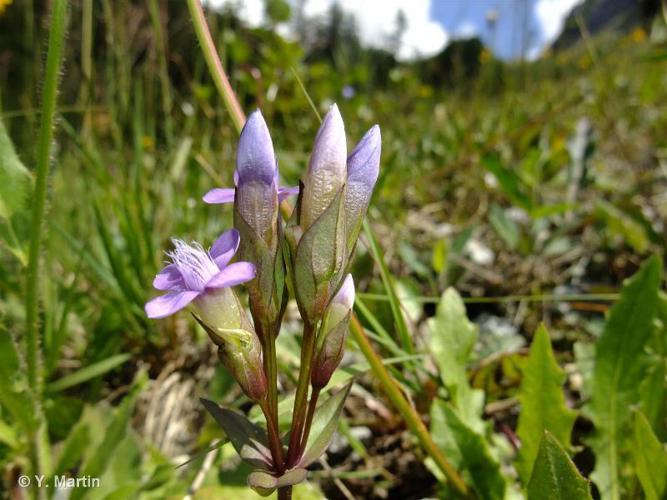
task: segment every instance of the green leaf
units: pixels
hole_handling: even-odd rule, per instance
[[[371,253],[375,261],[379,268],[383,284],[389,299],[390,306],[396,329],[403,348],[409,354],[414,354],[415,351],[411,336],[401,307],[401,303],[397,293],[394,279],[385,262],[381,248],[375,238],[368,221],[364,220],[363,225],[364,233],[369,243]]]
[[[492,204],[489,213],[489,220],[494,229],[498,234],[512,250],[516,249],[520,238],[520,231],[518,226],[515,221],[508,217],[505,211],[496,204]]]
[[[516,173],[502,165],[500,158],[496,155],[487,155],[482,160],[482,166],[495,177],[503,194],[516,205],[530,211],[532,209],[532,203],[529,197],[525,194],[523,183]]]
[[[90,444],[90,427],[83,417],[73,428],[69,433],[61,449],[54,472],[55,475],[61,475],[77,466],[85,454],[87,448]]]
[[[353,381],[350,381],[343,389],[331,397],[316,410],[304,454],[298,464],[300,468],[305,468],[319,458],[325,451],[329,445],[338,426],[338,421],[344,405],[346,398],[350,391]]]
[[[58,380],[49,384],[46,388],[51,392],[58,392],[63,390],[80,384],[86,382],[112,370],[126,362],[131,356],[128,354],[118,354],[93,364],[85,367]]]
[[[539,448],[532,471],[531,477],[527,489],[527,500],[540,500],[544,499],[555,500],[591,500],[589,483],[581,476],[576,467],[558,441],[553,435],[546,430],[540,442]]]
[[[438,367],[441,378],[449,393],[453,406],[458,409],[462,418],[478,432],[482,431],[482,422],[479,417],[483,403],[483,392],[479,390],[472,390],[469,384],[466,367],[472,353],[478,334],[476,326],[468,320],[464,303],[456,290],[449,287],[443,294],[437,308],[435,317],[428,321],[430,336],[429,346]]]
[[[667,492],[667,453],[662,443],[658,440],[645,416],[637,410],[634,420],[634,443],[632,447],[632,452],[635,468],[647,500],[662,500]]]
[[[112,419],[105,431],[102,441],[94,452],[82,466],[80,476],[99,477],[105,472],[110,461],[114,456],[114,452],[118,446],[124,439],[131,422],[131,418],[135,403],[140,391],[144,384],[145,376],[145,372],[140,372],[135,381],[134,386],[115,411]],[[85,497],[88,487],[80,487],[72,490],[71,500],[77,500]]]
[[[0,217],[8,221],[14,214],[25,210],[27,207],[28,196],[31,189],[32,179],[30,173],[22,163],[16,153],[13,145],[5,127],[0,119]]]
[[[570,435],[576,416],[575,412],[566,406],[562,388],[566,376],[554,357],[548,333],[544,325],[540,325],[533,339],[529,355],[522,369],[523,377],[519,395],[521,410],[518,423],[517,434],[521,441],[521,447],[517,462],[517,469],[522,480],[526,485],[531,476],[533,464],[537,455],[539,446],[546,429],[565,448],[569,447]]]
[[[13,449],[17,449],[19,446],[19,439],[16,430],[5,422],[0,419],[0,443],[3,443]]]
[[[592,384],[593,388],[590,406],[590,413],[595,425],[595,435],[591,443],[596,456],[596,465],[592,477],[597,485],[603,499],[618,500],[623,495],[622,480],[620,473],[621,464],[626,463],[631,434],[630,430],[631,406],[640,402],[639,388],[644,376],[647,357],[645,346],[651,335],[658,302],[658,288],[661,281],[661,263],[657,257],[651,257],[635,275],[624,284],[619,300],[612,308],[602,334],[597,344]]]
[[[431,433],[435,442],[455,468],[463,472],[466,483],[471,485],[479,497],[486,500],[503,499],[505,496],[507,485],[498,462],[492,455],[487,442],[484,437],[470,428],[451,406],[442,400],[436,399],[433,404],[431,411]]]
[[[221,427],[231,442],[240,457],[246,462],[254,467],[267,470],[271,469],[272,459],[270,451],[268,447],[268,441],[266,433],[263,429],[249,420],[241,413],[232,409],[224,408],[209,400],[201,399],[203,405]]]
[[[36,429],[37,423],[34,410],[32,396],[25,373],[25,369],[22,367],[17,348],[10,334],[4,328],[0,328],[0,404],[6,408],[17,424],[21,426],[27,433]]]
[[[603,200],[599,200],[596,205],[596,212],[599,218],[603,220],[606,225],[607,229],[612,235],[621,237],[639,253],[644,253],[648,247],[649,243],[649,239],[645,229],[641,224],[625,212],[613,205]]]

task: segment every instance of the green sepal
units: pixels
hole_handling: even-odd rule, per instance
[[[345,266],[346,256],[345,232],[343,207],[344,201],[344,187],[337,194],[330,205],[302,236],[299,242],[294,259],[294,281],[296,299],[304,319],[313,322],[321,318],[325,308],[338,287]]]

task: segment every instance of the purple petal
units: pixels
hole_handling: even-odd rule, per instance
[[[379,125],[374,125],[361,139],[347,159],[348,178],[348,182],[361,183],[372,189],[378,177],[381,148],[381,137]]]
[[[203,197],[203,202],[210,204],[218,204],[233,203],[235,195],[235,188],[214,188],[207,192]]]
[[[254,279],[256,272],[254,264],[242,261],[230,264],[216,275],[206,284],[206,288],[222,288],[231,287]]]
[[[299,186],[291,187],[284,187],[282,186],[278,188],[278,198],[280,202],[292,195],[298,195],[299,191]]]
[[[240,235],[237,229],[230,229],[221,234],[208,252],[220,269],[224,268],[234,255],[238,249],[240,241]]]
[[[334,302],[339,303],[348,309],[351,309],[354,303],[355,295],[355,291],[353,278],[351,274],[348,274],[343,282],[342,286],[332,300]]]
[[[201,293],[197,291],[182,291],[180,292],[170,292],[164,295],[154,298],[145,304],[145,311],[148,317],[154,319],[163,318],[177,312],[185,307]]]
[[[339,191],[346,181],[347,173],[346,162],[347,150],[344,123],[335,103],[325,117],[316,137],[310,159],[307,174],[304,179],[304,188],[302,196],[301,223],[302,227],[307,228],[327,209]]]
[[[182,275],[178,268],[175,264],[169,264],[156,275],[153,282],[153,287],[159,290],[165,290],[178,289],[183,287],[184,283]]]
[[[261,112],[257,110],[248,117],[240,136],[237,153],[236,168],[238,175],[238,187],[247,182],[257,181],[269,185],[274,182],[276,168],[277,168],[274,151],[270,134]]]

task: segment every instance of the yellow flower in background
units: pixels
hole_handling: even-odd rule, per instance
[[[630,33],[629,37],[631,41],[635,43],[639,43],[645,41],[647,36],[646,37],[646,33],[643,28],[639,27],[637,27]]]
[[[12,3],[12,0],[0,0],[0,15],[2,15],[7,7]]]

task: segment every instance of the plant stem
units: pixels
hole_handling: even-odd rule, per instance
[[[301,351],[301,360],[293,411],[286,467],[289,468],[295,464],[299,457],[301,451],[300,446],[305,421],[306,403],[308,391],[310,384],[310,374],[314,349],[315,331],[314,325],[307,321],[304,323],[303,340]]]
[[[306,420],[301,443],[300,446],[300,454],[302,454],[306,447],[308,440],[312,424],[313,419],[317,405],[318,398],[321,390],[321,388],[313,387],[311,397],[308,406]]]
[[[374,350],[359,320],[353,315],[350,322],[350,331],[370,365],[372,370],[379,381],[386,395],[403,417],[411,431],[417,438],[422,447],[434,461],[438,467],[445,475],[453,487],[465,497],[471,496],[471,492],[460,475],[448,461],[431,437],[429,432],[419,415],[403,395],[399,387],[387,370],[380,357]]]
[[[199,0],[188,0],[188,5],[197,37],[201,46],[210,73],[219,92],[222,97],[237,130],[240,133],[245,122],[245,116],[227,77],[217,53],[214,43],[207,25],[203,9]]]
[[[278,500],[291,500],[292,498],[292,486],[288,486],[286,487],[278,488]]]
[[[30,224],[30,238],[28,264],[26,278],[26,300],[25,304],[26,318],[25,347],[28,381],[33,395],[36,415],[39,422],[39,430],[31,435],[31,449],[33,464],[38,475],[49,474],[50,453],[45,421],[40,402],[42,389],[40,341],[38,331],[39,297],[39,271],[42,230],[47,194],[47,182],[50,160],[50,150],[53,137],[53,119],[56,105],[57,87],[61,64],[67,17],[67,0],[54,0],[52,9],[46,66],[43,88],[42,110],[38,143],[35,186],[32,198],[32,210]]]
[[[40,364],[39,340],[38,333],[39,262],[42,239],[42,232],[47,190],[47,180],[50,162],[50,151],[53,135],[53,121],[64,36],[67,4],[67,0],[56,0],[53,5],[50,27],[47,61],[38,144],[35,187],[32,199],[32,209],[30,227],[30,239],[26,286],[26,356],[28,380],[32,388],[38,393],[41,389],[41,382],[38,375]]]
[[[269,441],[269,445],[272,455],[275,471],[278,475],[282,475],[285,469],[285,463],[283,449],[278,429],[277,420],[271,412],[268,399],[265,399],[259,404],[264,414],[267,424],[267,432]]]

